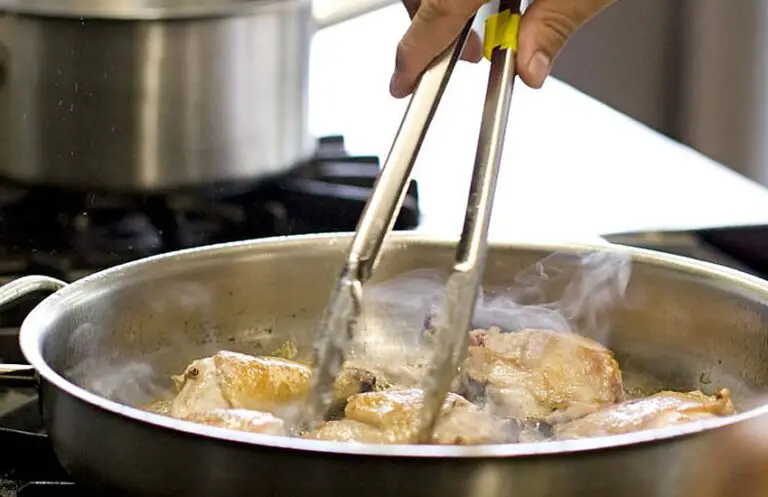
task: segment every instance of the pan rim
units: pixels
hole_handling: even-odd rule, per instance
[[[241,432],[198,424],[148,412],[113,401],[77,386],[47,364],[42,355],[42,343],[62,302],[75,294],[87,292],[91,286],[121,278],[151,266],[183,258],[192,261],[210,257],[214,252],[218,258],[238,253],[285,247],[286,241],[296,245],[313,245],[324,242],[333,244],[351,241],[352,232],[275,237],[211,245],[167,253],[137,260],[92,274],[71,284],[48,297],[31,311],[21,326],[20,341],[22,352],[44,381],[74,398],[101,410],[138,422],[195,436],[273,449],[294,450],[323,454],[396,458],[441,458],[464,459],[491,458],[520,458],[581,453],[671,441],[739,423],[768,413],[768,403],[736,415],[677,426],[627,434],[568,441],[462,446],[357,444],[314,440]],[[768,282],[740,271],[697,260],[650,250],[611,244],[494,242],[489,246],[498,250],[532,250],[545,252],[620,252],[631,256],[632,260],[657,267],[667,268],[714,279],[722,279],[768,301]],[[392,233],[387,243],[407,244],[416,242],[431,245],[454,245],[457,239],[411,232]]]

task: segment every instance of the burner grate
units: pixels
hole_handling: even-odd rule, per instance
[[[149,195],[120,194],[112,192],[75,191],[49,188],[0,187],[0,276],[36,273],[71,281],[73,273],[91,272],[140,258],[175,250],[217,243],[295,234],[352,231],[372,190],[380,168],[378,158],[348,156],[342,137],[327,137],[320,140],[314,157],[286,173],[258,181],[194,191],[189,190]],[[418,191],[416,183],[412,182],[395,226],[399,230],[415,228],[419,224]]]
[[[0,497],[85,497],[86,495],[81,489],[71,482],[33,482],[19,483],[13,480],[5,480],[0,477]]]

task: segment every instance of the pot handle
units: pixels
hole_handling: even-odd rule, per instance
[[[383,8],[395,3],[399,3],[400,0],[314,0],[313,5],[313,15],[315,20],[315,24],[318,29],[323,29]]]
[[[67,286],[67,283],[51,277],[43,276],[24,276],[4,285],[0,287],[0,310],[7,308],[23,297],[30,294],[44,291],[53,293]]]

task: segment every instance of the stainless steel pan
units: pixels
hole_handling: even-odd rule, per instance
[[[485,288],[505,288],[517,272],[553,252],[625,251],[634,259],[626,306],[612,314],[613,329],[605,344],[615,351],[627,375],[650,377],[670,388],[711,390],[721,386],[730,388],[743,413],[709,424],[696,423],[670,429],[571,442],[464,447],[350,445],[232,432],[183,422],[134,408],[153,397],[148,385],[161,385],[192,359],[224,348],[254,353],[274,347],[290,336],[302,347],[311,345],[311,335],[351,239],[346,234],[285,238],[214,246],[155,257],[113,268],[68,285],[36,276],[0,288],[0,303],[7,304],[34,289],[60,289],[35,308],[22,325],[21,338],[23,353],[40,374],[43,414],[60,461],[84,484],[108,486],[112,493],[159,496],[249,495],[486,496],[560,497],[618,495],[629,497],[713,495],[717,474],[717,450],[737,430],[765,420],[768,410],[760,397],[768,384],[768,282],[712,265],[641,250],[614,247],[492,245],[488,255]],[[455,243],[399,233],[387,241],[376,277],[383,280],[417,268],[450,269]]]

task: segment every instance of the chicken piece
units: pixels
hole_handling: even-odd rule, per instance
[[[345,419],[327,422],[316,430],[307,434],[305,438],[363,443],[407,444],[416,442],[416,436],[420,420],[420,413],[423,403],[423,391],[419,389],[407,389],[365,393],[356,395],[350,398],[345,410]],[[502,431],[498,422],[465,399],[455,394],[450,394],[444,404],[434,432],[433,443],[446,445],[491,443],[497,441]]]
[[[185,418],[197,412],[204,412],[219,409],[227,409],[231,407],[223,395],[219,382],[219,375],[213,357],[192,361],[183,374],[172,377],[178,391],[177,395],[172,401],[168,411],[171,416],[177,418]]]
[[[407,389],[417,387],[421,382],[428,366],[426,361],[406,365],[398,364],[374,363],[357,359],[353,359],[345,363],[345,369],[352,369],[360,371],[365,371],[370,377],[374,379],[374,388],[370,390],[395,389]]]
[[[152,413],[170,416],[170,410],[172,401],[168,400],[158,400],[142,408],[145,410]]]
[[[213,410],[193,413],[183,418],[184,420],[216,427],[248,432],[275,435],[286,435],[284,421],[276,417],[269,413],[243,409],[215,409]]]
[[[615,435],[650,429],[661,428],[683,424],[703,419],[711,419],[716,417],[729,415],[735,412],[728,390],[723,389],[715,396],[708,396],[698,391],[683,393],[665,391],[646,398],[630,400],[606,408],[581,418],[554,427],[554,436],[560,440]]]
[[[387,434],[378,428],[358,421],[347,419],[335,420],[326,422],[316,430],[306,434],[304,438],[319,440],[358,443],[383,444],[388,442]]]
[[[192,414],[219,409],[248,409],[280,415],[283,409],[304,398],[308,392],[312,372],[309,366],[285,359],[270,357],[256,357],[228,351],[221,351],[211,357],[197,360],[188,366],[183,375],[173,376],[178,392],[170,407],[170,415],[179,418],[186,418]],[[373,373],[355,368],[345,368],[338,377],[335,386],[335,397],[342,409],[349,395],[373,390],[377,381]]]
[[[348,398],[356,394],[374,391],[377,387],[378,383],[378,379],[375,373],[367,369],[350,366],[345,366],[340,373],[335,382],[334,387],[334,391],[335,403],[342,403],[345,405]]]
[[[171,416],[185,418],[194,413],[220,409],[248,409],[273,413],[279,408],[304,397],[308,391],[311,372],[309,367],[292,361],[271,357],[256,357],[228,351],[221,351],[211,357],[194,361],[186,370],[184,374],[173,378],[179,391],[171,406]]]
[[[531,329],[514,332],[503,332],[497,328],[471,331],[468,357],[463,366],[457,391],[472,401],[487,403],[494,415],[529,423],[555,423],[577,418],[623,399],[623,389],[621,372],[612,352],[596,342],[577,334]]]

